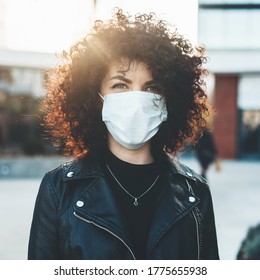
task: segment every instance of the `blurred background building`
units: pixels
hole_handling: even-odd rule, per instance
[[[82,0],[78,0],[74,1],[70,0],[63,1],[59,0],[50,1],[36,0],[0,0],[0,155],[5,156],[55,154],[59,153],[44,136],[43,130],[41,125],[42,121],[42,113],[40,109],[40,102],[43,96],[46,92],[44,86],[47,76],[45,70],[54,67],[57,62],[56,52],[62,52],[61,45],[65,49],[74,42],[75,38],[81,37],[86,28],[89,24],[93,13],[94,1]],[[72,25],[76,17],[77,19],[76,24]]]
[[[44,70],[53,66],[53,55],[46,53],[41,53],[0,49],[0,154],[5,155],[15,155],[24,154],[28,155],[43,154],[53,151],[51,144],[43,139],[41,125],[41,113],[39,109],[40,101],[45,92],[43,83],[45,74]]]
[[[210,71],[209,94],[217,113],[213,125],[215,141],[221,158],[233,159],[240,158],[260,158],[260,28],[260,1],[225,0],[187,0],[179,1],[161,0],[158,7],[158,1],[144,1],[134,5],[127,1],[113,0],[109,1],[101,0],[44,0],[0,0],[0,155],[16,155],[23,154],[28,155],[56,153],[49,142],[42,137],[41,116],[39,109],[40,101],[45,92],[44,86],[45,74],[44,69],[55,66],[56,60],[55,53],[67,48],[78,38],[82,36],[94,18],[110,16],[112,7],[119,6],[131,12],[154,11],[166,19],[176,24],[180,32],[187,36],[194,43],[205,44],[209,60],[206,66]],[[189,23],[185,19],[186,25],[193,30],[185,29],[183,25],[177,23],[184,18],[189,18]],[[35,21],[43,23],[33,29]],[[45,32],[51,34],[46,41]],[[174,4],[178,8],[171,8]],[[26,15],[22,12],[27,10]]]
[[[199,0],[198,32],[199,42],[202,42],[207,47],[207,56],[209,57],[208,68],[214,75],[213,103],[215,106],[217,114],[215,118],[213,127],[215,139],[221,158],[260,158],[260,31],[259,27],[260,23],[260,1],[254,0],[249,1],[243,0]]]

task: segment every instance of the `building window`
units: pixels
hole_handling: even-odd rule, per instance
[[[24,154],[29,155],[51,153],[56,153],[56,152],[48,140],[44,139],[44,133],[41,124],[42,120],[39,108],[41,98],[44,92],[43,85],[43,75],[42,70],[36,69],[9,67],[0,67],[0,154]]]
[[[201,3],[199,11],[199,25],[198,29],[200,42],[204,43],[208,49],[229,50],[259,50],[260,46],[260,4],[247,4],[243,3],[235,4],[205,4]]]

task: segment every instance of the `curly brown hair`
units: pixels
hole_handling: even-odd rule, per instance
[[[163,87],[169,117],[161,126],[158,132],[152,140],[152,150],[164,150],[169,153],[176,153],[187,143],[195,142],[200,133],[206,125],[206,118],[209,112],[205,90],[205,83],[204,78],[208,72],[201,66],[206,60],[203,47],[192,47],[189,41],[179,34],[176,29],[166,22],[157,18],[154,13],[146,14],[138,14],[132,17],[117,8],[114,12],[112,19],[105,22],[97,20],[88,35],[72,46],[69,52],[63,52],[61,56],[62,62],[49,75],[47,86],[47,94],[43,101],[45,112],[45,124],[52,137],[55,145],[63,148],[67,154],[81,155],[90,150],[97,152],[107,145],[107,130],[102,120],[102,101],[98,93],[101,82],[111,62],[127,58],[129,62],[138,61],[146,64],[154,77]]]

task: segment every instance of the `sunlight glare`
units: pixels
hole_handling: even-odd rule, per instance
[[[113,8],[117,6],[121,8],[125,11],[132,15],[138,13],[147,13],[154,12],[160,18],[167,21],[177,28],[178,31],[188,39],[190,40],[192,44],[197,44],[197,37],[198,33],[197,29],[198,15],[198,0],[156,0],[137,0],[133,1],[125,0],[109,0],[111,1],[103,0],[98,0],[96,10],[96,17],[103,19],[112,17],[111,16]]]
[[[178,30],[181,33],[193,43],[197,42],[197,24],[198,0],[145,0],[141,1],[115,0],[96,0],[96,10],[94,10],[94,0],[6,0],[5,4],[6,8],[5,17],[6,40],[5,44],[9,49],[46,52],[58,52],[69,49],[71,45],[84,36],[89,28],[94,19],[105,19],[111,17],[113,8],[117,6],[132,14],[140,12],[155,12],[158,16],[174,25]]]
[[[59,51],[66,49],[80,37],[82,36],[89,27],[91,16],[93,12],[92,1],[78,0],[8,0],[6,3],[6,44],[10,49],[48,52]]]

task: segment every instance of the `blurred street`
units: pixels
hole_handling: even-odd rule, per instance
[[[240,243],[245,236],[249,226],[253,226],[260,222],[260,174],[260,161],[247,161],[223,160],[221,163],[221,171],[217,173],[212,165],[207,175],[212,194],[214,207],[220,255],[220,258],[224,260],[230,260],[235,259]],[[182,162],[186,164],[198,172],[200,171],[197,161],[193,160],[182,160]]]
[[[260,221],[260,178],[259,174],[260,170],[260,161],[235,161],[223,160],[221,163],[222,171],[216,172],[213,166],[209,169],[208,178],[212,192],[219,244],[220,255],[221,259],[235,259],[236,254],[239,246],[246,233],[249,226],[254,225]],[[0,179],[0,203],[1,207],[0,216],[1,223],[0,240],[0,259],[5,260],[15,260],[26,259],[27,255],[27,249],[30,226],[35,199],[37,193],[41,178],[7,179]],[[197,161],[192,158],[183,158],[181,161],[199,173],[199,167]]]

